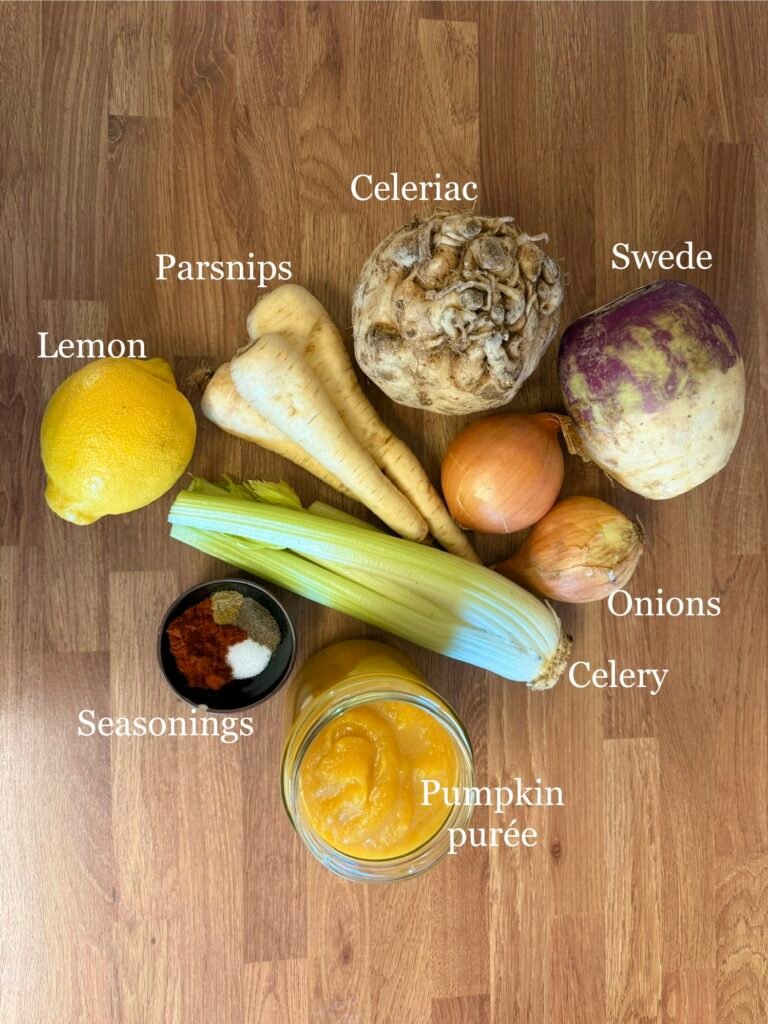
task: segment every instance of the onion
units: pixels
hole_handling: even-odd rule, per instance
[[[643,550],[644,532],[639,522],[631,520],[612,506],[596,498],[576,496],[559,501],[531,531],[523,545],[515,555],[494,567],[503,575],[544,597],[565,602],[580,603],[603,599],[626,584],[632,576]]]
[[[563,426],[568,447],[596,463],[625,487],[648,498],[663,499],[682,494],[714,475],[727,464],[738,437],[744,412],[745,386],[744,367],[732,328],[712,300],[704,293],[686,283],[663,280],[630,293],[580,319],[565,331],[560,345],[558,371],[563,394],[576,430]]]
[[[540,519],[553,505],[561,488],[564,474],[564,459],[557,437],[560,427],[560,417],[549,413],[530,415],[509,413],[491,416],[473,422],[458,434],[447,450],[442,466],[442,484],[445,500],[454,518],[465,527],[487,533],[509,533],[526,528]]]

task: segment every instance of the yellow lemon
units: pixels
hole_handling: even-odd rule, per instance
[[[41,427],[41,454],[47,475],[46,502],[56,514],[75,524],[89,524],[105,515],[116,515],[145,506],[164,494],[184,472],[192,456],[196,434],[195,416],[187,399],[177,390],[171,367],[162,359],[139,360],[125,359],[100,359],[79,370],[62,383],[47,404]]]

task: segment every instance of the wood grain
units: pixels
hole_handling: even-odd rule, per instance
[[[765,605],[768,282],[768,7],[751,3],[50,3],[0,4],[0,637],[0,772],[0,1019],[3,1024],[668,1024],[763,1024],[768,1018],[768,676]],[[685,497],[654,505],[615,487],[593,467],[569,459],[564,492],[598,494],[643,519],[650,543],[631,588],[638,594],[721,596],[719,619],[617,619],[598,606],[562,610],[578,659],[671,669],[661,695],[578,691],[564,682],[549,694],[537,694],[413,649],[422,671],[457,707],[473,736],[481,784],[506,784],[517,776],[563,787],[564,807],[522,809],[516,816],[542,836],[534,850],[470,850],[402,887],[367,888],[341,882],[309,858],[284,816],[277,785],[283,718],[278,700],[258,710],[256,736],[231,746],[211,739],[77,737],[77,713],[189,716],[166,690],[155,663],[154,636],[163,609],[180,590],[226,567],[169,540],[165,518],[172,494],[138,513],[75,529],[45,509],[37,437],[44,402],[78,363],[37,359],[38,335],[142,337],[150,354],[170,358],[182,383],[203,358],[216,365],[243,343],[245,314],[259,295],[250,282],[156,282],[155,253],[193,259],[291,259],[295,279],[315,292],[348,334],[352,285],[369,250],[387,233],[424,208],[418,204],[354,202],[348,184],[357,172],[382,178],[394,171],[417,181],[435,174],[479,181],[481,213],[512,214],[531,232],[545,231],[570,280],[564,322],[650,279],[638,270],[610,270],[612,245],[674,249],[687,239],[715,255],[710,272],[675,272],[720,302],[742,342],[748,377],[747,411],[740,444],[725,473]],[[307,498],[334,496],[304,473],[200,420],[195,472],[286,478]],[[362,385],[380,413],[421,455],[435,479],[446,444],[464,422],[395,407],[365,380]],[[376,633],[286,594],[304,657],[335,639]],[[553,347],[513,405],[523,411],[560,407]],[[510,540],[481,540],[488,560],[509,552]],[[498,824],[485,808],[474,824]]]

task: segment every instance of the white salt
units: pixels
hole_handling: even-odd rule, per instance
[[[233,674],[233,679],[243,679],[257,676],[264,671],[272,657],[272,653],[268,647],[249,638],[229,647],[226,657],[227,662]]]

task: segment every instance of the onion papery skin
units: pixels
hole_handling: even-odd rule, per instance
[[[630,519],[612,506],[596,498],[576,496],[559,501],[532,530],[517,553],[496,566],[496,570],[521,585],[543,597],[569,603],[584,603],[604,599],[628,583],[636,568],[644,548],[644,532],[639,522]]]
[[[630,490],[652,499],[666,499],[687,492],[720,471],[727,464],[740,432],[745,400],[745,370],[734,333],[721,311],[705,293],[686,283],[665,280],[640,288],[572,323],[563,336],[558,355],[558,372],[563,395],[578,436],[575,448]]]
[[[531,415],[510,413],[490,416],[474,421],[458,434],[447,450],[441,472],[443,494],[452,515],[460,525],[483,533],[504,534],[527,528],[540,519],[554,504],[562,486],[564,471],[564,458],[558,439],[560,420],[555,414],[545,413]]]

